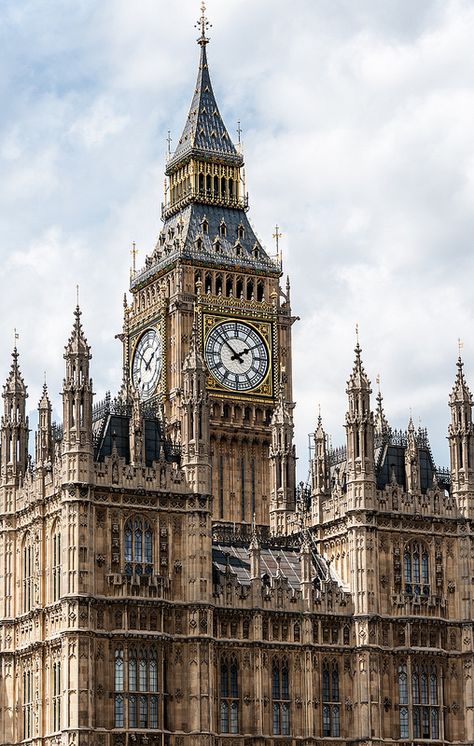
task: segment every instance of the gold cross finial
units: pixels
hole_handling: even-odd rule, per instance
[[[462,342],[461,338],[458,338],[458,348],[459,358],[461,358],[462,352],[464,345],[463,340]]]
[[[201,4],[201,16],[199,20],[196,25],[197,28],[200,28],[201,32],[201,35],[197,42],[202,46],[205,46],[209,40],[206,36],[206,31],[212,26],[207,19],[206,14],[206,4],[203,0]]]

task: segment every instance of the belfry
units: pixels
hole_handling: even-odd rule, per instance
[[[215,99],[208,64],[208,24],[203,3],[199,24],[199,69],[188,117],[174,153],[168,153],[161,229],[155,246],[138,269],[133,262],[129,296],[124,301],[122,377],[117,394],[94,403],[92,354],[78,303],[65,349],[61,423],[54,423],[46,382],[39,405],[34,457],[30,454],[26,394],[16,342],[3,394],[0,461],[0,746],[270,746],[469,744],[474,743],[474,550],[474,460],[473,401],[460,356],[449,402],[450,469],[436,467],[426,431],[409,422],[406,432],[391,427],[379,388],[375,406],[359,340],[347,386],[346,445],[330,448],[320,411],[313,433],[309,483],[297,483],[294,438],[291,331],[293,323],[289,279],[282,283],[281,259],[268,255],[249,221],[242,147],[232,142]]]

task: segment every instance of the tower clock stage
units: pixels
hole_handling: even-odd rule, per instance
[[[255,233],[247,217],[249,202],[244,183],[242,146],[233,144],[220,113],[212,88],[207,57],[208,40],[204,30],[199,38],[200,54],[197,82],[185,126],[174,153],[170,153],[166,166],[165,198],[162,207],[163,225],[155,247],[142,268],[132,274],[131,288],[133,303],[125,309],[124,342],[124,393],[130,399],[135,389],[141,401],[160,410],[169,436],[179,448],[182,438],[182,409],[183,369],[195,337],[204,370],[206,393],[209,399],[209,452],[214,520],[236,523],[270,525],[271,479],[271,424],[280,397],[282,406],[292,409],[291,312],[289,286],[279,287],[282,273],[280,261],[268,255]]]

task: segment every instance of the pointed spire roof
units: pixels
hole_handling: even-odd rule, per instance
[[[362,349],[360,346],[359,341],[356,342],[354,367],[347,383],[347,393],[353,390],[365,389],[370,391],[370,382],[362,364],[361,355]]]
[[[42,396],[39,402],[38,407],[39,410],[50,410],[51,408],[51,403],[48,395],[48,391],[46,382],[45,380],[43,387],[43,391]]]
[[[377,376],[378,389],[378,393],[376,398],[377,404],[375,416],[375,432],[379,435],[385,435],[390,430],[389,425],[384,411],[383,404],[383,397],[381,392],[380,383],[380,376]]]
[[[78,304],[74,312],[74,322],[72,332],[65,348],[65,358],[72,355],[77,356],[84,356],[89,360],[91,357],[90,348],[87,343],[82,327],[81,318],[82,313]]]
[[[17,394],[22,395],[26,398],[28,396],[27,392],[27,388],[24,382],[20,369],[18,359],[19,361],[19,354],[16,345],[15,346],[12,353],[12,362],[9,374],[5,383],[3,396],[10,394]]]
[[[316,429],[314,435],[315,439],[320,440],[325,440],[325,436],[326,436],[323,426],[322,421],[321,411],[320,406],[318,412],[317,424]]]
[[[463,369],[464,364],[460,355],[457,361],[457,371],[455,381],[449,400],[450,407],[456,404],[467,404],[471,406],[473,405],[472,396],[471,392],[466,382]]]
[[[174,154],[167,166],[168,174],[178,162],[187,157],[192,153],[202,158],[218,158],[228,162],[242,164],[243,160],[232,142],[219,111],[213,90],[208,65],[206,47],[209,40],[206,36],[206,31],[209,25],[205,16],[205,7],[203,3],[202,14],[199,24],[202,33],[197,42],[201,47],[199,67],[196,86],[186,122]]]

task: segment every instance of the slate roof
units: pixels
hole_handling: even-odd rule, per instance
[[[262,577],[267,574],[270,579],[279,573],[288,580],[289,586],[296,590],[300,588],[301,578],[301,571],[300,554],[298,549],[266,547],[262,546],[260,550],[260,565]],[[242,585],[250,585],[250,563],[248,546],[242,544],[224,543],[213,541],[212,559],[214,568],[224,575],[228,567],[236,575],[238,582]],[[342,586],[341,580],[324,558],[313,551],[312,555],[313,573],[313,580],[324,581],[328,579],[328,572],[331,580]]]
[[[191,203],[180,212],[167,219],[162,230],[155,250],[146,260],[145,267],[132,278],[131,285],[132,289],[146,282],[156,273],[178,258],[190,259],[194,262],[235,269],[240,267],[263,273],[281,275],[280,266],[266,254],[251,225],[244,210],[234,209],[198,203]],[[226,237],[222,236],[220,229],[223,220],[226,227]],[[239,226],[243,227],[243,236],[239,240],[238,235]],[[207,221],[207,232],[203,232],[203,221]],[[217,238],[218,248],[215,242]]]
[[[199,68],[195,91],[184,129],[178,143],[176,150],[167,167],[167,173],[180,161],[189,156],[192,152],[203,157],[221,158],[227,162],[241,164],[243,160],[241,155],[237,151],[228,133],[218,108],[212,87],[207,60],[206,45],[201,43],[201,51]]]

